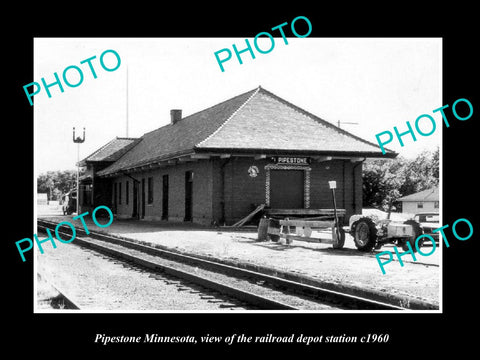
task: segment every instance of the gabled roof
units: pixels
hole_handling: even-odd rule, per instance
[[[169,124],[151,132],[144,134],[133,148],[107,168],[97,174],[107,175],[183,155],[198,153],[226,153],[230,152],[241,153],[263,152],[267,154],[282,153],[323,154],[327,155],[369,157],[396,157],[396,153],[389,150],[384,156],[377,145],[362,139],[339,128],[259,87],[184,118],[173,124]]]
[[[117,160],[126,152],[135,145],[135,142],[139,139],[135,138],[127,138],[117,137],[112,140],[88,156],[79,162],[79,166],[85,166],[87,162],[113,162]]]
[[[240,149],[303,151],[315,153],[363,153],[373,155],[382,154],[377,144],[371,143],[353,135],[298,107],[259,87],[251,97],[214,133],[195,147],[202,150],[226,149],[242,150]]]
[[[439,201],[439,191],[438,187],[435,187],[412,194],[399,198],[398,201],[406,201],[406,202],[410,201],[414,202],[415,201]]]

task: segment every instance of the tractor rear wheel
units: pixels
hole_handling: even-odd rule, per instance
[[[367,252],[372,250],[376,243],[377,234],[377,230],[373,221],[369,218],[361,218],[353,224],[353,228],[354,241],[356,246],[358,250],[363,252]]]
[[[415,245],[417,237],[423,234],[422,228],[420,227],[419,223],[414,220],[408,220],[404,222],[404,224],[412,226],[413,230],[414,236],[407,239],[401,242],[403,243],[401,243],[403,251],[408,251],[409,249],[407,243],[409,243],[413,251],[415,252],[417,251],[417,247]],[[419,248],[423,247],[424,239],[422,238],[417,242],[418,248]]]

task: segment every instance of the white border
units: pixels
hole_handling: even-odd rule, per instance
[[[37,304],[37,258],[38,254],[36,242],[34,241],[33,251],[35,252],[33,259],[34,292],[33,301],[34,313],[47,313],[58,314],[71,313],[76,314],[95,313],[108,314],[112,313],[119,314],[127,313],[140,314],[170,313],[186,314],[184,313],[201,314],[211,313],[218,314],[222,314],[241,315],[246,313],[261,314],[325,314],[336,313],[345,314],[358,313],[363,314],[367,313],[380,314],[398,314],[413,313],[417,314],[430,313],[443,313],[443,251],[442,242],[439,242],[440,255],[439,264],[439,274],[440,278],[439,295],[439,310],[412,310],[408,309],[402,310],[299,310],[295,311],[281,310],[215,310],[211,311],[197,310],[89,310],[78,310],[38,309]],[[37,114],[35,106],[34,107],[34,166],[33,196],[34,206],[34,213],[33,226],[35,234],[37,233],[37,224],[36,220],[38,215],[36,190],[37,186],[37,154],[36,150],[38,141],[37,136]],[[440,180],[439,184],[440,218],[441,224],[443,224],[443,174],[444,170],[443,165],[443,126],[440,126]],[[440,82],[443,86],[443,59],[442,55],[444,46],[442,37],[433,37],[430,39],[440,39],[441,41],[439,60],[440,62],[440,72],[439,76]],[[34,79],[39,78],[35,68],[35,58],[34,61]],[[358,38],[359,40],[364,39],[375,39],[373,38]],[[425,109],[426,113],[434,109]],[[35,53],[35,37],[34,39],[34,55]],[[242,106],[248,103],[248,99]],[[443,88],[442,90],[442,100],[443,98]],[[445,104],[441,103],[439,107]]]

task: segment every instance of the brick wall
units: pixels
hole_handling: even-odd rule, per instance
[[[132,173],[131,176],[139,181],[138,211],[141,215],[141,185],[142,179],[145,179],[145,220],[161,220],[162,215],[163,179],[163,175],[169,175],[169,198],[168,221],[184,221],[185,213],[185,171],[193,171],[194,176],[193,181],[192,215],[194,223],[209,224],[212,220],[212,163],[208,160],[201,160],[197,162],[191,162],[163,168],[159,168],[148,171]],[[122,189],[121,203],[119,203],[118,184],[117,187],[117,218],[131,218],[133,211],[133,179],[126,176],[119,176],[112,179],[112,189],[115,183],[122,183],[121,189]],[[153,199],[152,203],[148,203],[148,178],[151,177],[153,186]],[[129,181],[129,204],[126,203],[126,182]],[[114,203],[112,190],[112,205]]]
[[[310,208],[333,208],[333,204],[332,193],[327,182],[335,179],[337,186],[335,193],[337,208],[342,208],[346,210],[346,219],[356,213],[361,213],[362,207],[362,188],[361,165],[354,166],[359,163],[353,163],[348,160],[334,160],[330,161],[317,163],[312,164],[310,197]]]
[[[265,159],[256,160],[252,157],[234,157],[227,159],[216,158],[161,168],[143,172],[133,173],[132,176],[140,181],[145,178],[145,202],[148,198],[148,178],[153,177],[153,203],[145,205],[145,220],[161,220],[162,214],[162,178],[164,174],[169,174],[169,221],[183,222],[185,215],[185,172],[190,170],[194,172],[192,210],[193,222],[209,225],[215,222],[220,225],[221,220],[225,220],[226,224],[232,224],[246,216],[257,206],[266,202],[266,173],[265,166],[271,162]],[[310,175],[310,208],[333,208],[332,194],[327,182],[334,179],[337,183],[336,198],[338,208],[345,208],[347,213],[346,220],[355,213],[361,213],[362,190],[361,165],[355,167],[355,163],[345,160],[335,160],[324,162],[315,162],[310,165],[312,169]],[[112,180],[112,190],[114,182],[122,182],[122,203],[117,203],[117,217],[122,218],[131,218],[133,209],[133,180],[126,176],[121,176]],[[257,177],[251,177],[248,171],[251,166],[256,166],[259,171]],[[126,205],[126,181],[129,181],[129,203]],[[225,219],[222,219],[222,202],[224,202],[224,211]],[[141,185],[139,184],[139,199],[141,199]],[[137,209],[141,212],[141,203]],[[225,190],[222,196],[222,186]]]
[[[329,181],[335,180],[337,185],[336,194],[336,200],[338,208],[343,208],[344,206],[345,197],[343,193],[344,185],[344,176],[343,161],[330,161],[326,162],[316,163],[312,164],[310,195],[310,208],[333,208],[333,203],[331,191],[327,182]]]
[[[235,157],[231,159],[225,167],[225,213],[227,224],[232,224],[246,216],[257,206],[265,203],[265,166],[268,162],[265,160],[254,160],[254,158]],[[256,166],[259,170],[257,177],[251,177],[248,172],[249,166]]]
[[[334,179],[337,183],[336,198],[337,207],[346,209],[346,220],[355,213],[361,213],[362,190],[361,166],[353,167],[358,163],[353,163],[348,160],[335,160],[324,162],[315,162],[310,165],[312,169],[310,175],[310,208],[333,208],[332,194],[327,182]],[[230,159],[224,167],[225,175],[225,213],[227,224],[231,224],[241,219],[251,212],[256,205],[265,204],[266,198],[266,173],[265,166],[271,162],[265,159],[259,160],[238,157]],[[214,193],[218,195],[214,199],[214,214],[218,217],[220,206],[220,168],[220,163],[213,166]],[[248,168],[253,165],[259,169],[258,177],[249,177]],[[355,194],[353,190],[355,186]]]

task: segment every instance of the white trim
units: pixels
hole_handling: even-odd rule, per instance
[[[270,192],[271,188],[270,183],[271,176],[270,174],[270,170],[304,170],[304,208],[310,208],[310,177],[311,167],[306,166],[292,165],[287,165],[267,164],[264,168],[266,174],[265,179],[265,202],[266,206],[270,206]]]

